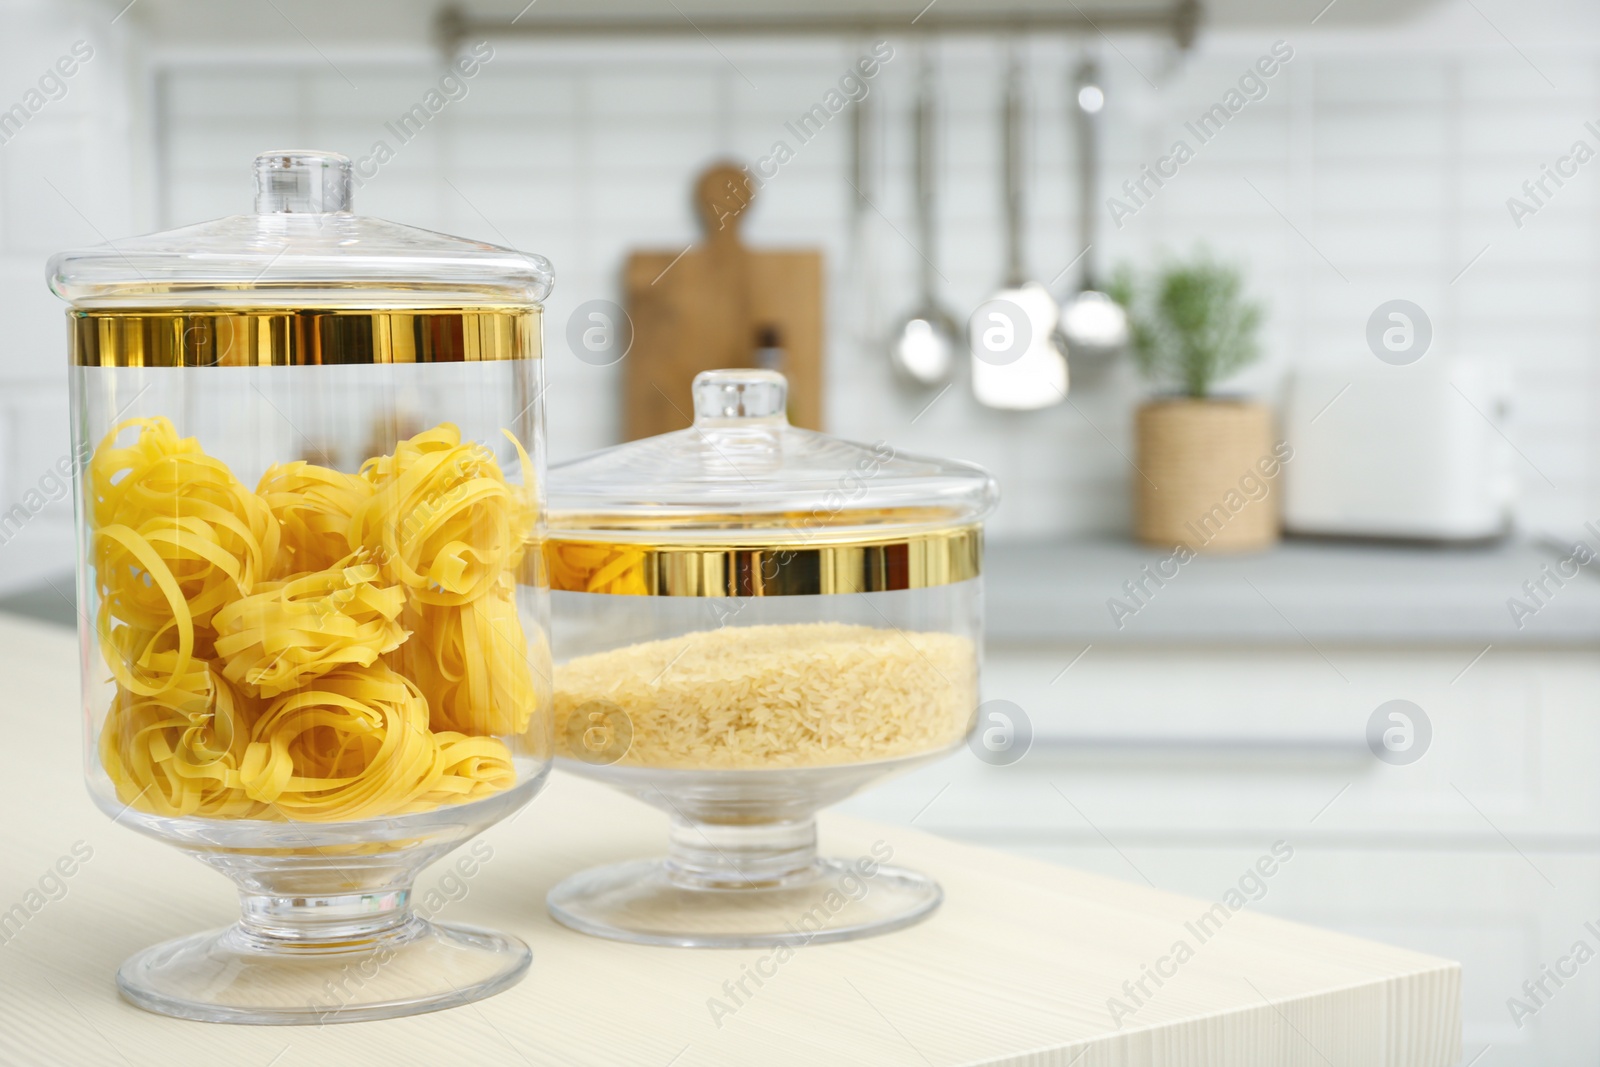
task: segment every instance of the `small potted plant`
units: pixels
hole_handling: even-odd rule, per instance
[[[1140,542],[1163,547],[1185,546],[1193,552],[1260,550],[1277,542],[1280,526],[1275,480],[1289,451],[1274,444],[1272,412],[1265,404],[1238,397],[1214,395],[1217,384],[1259,359],[1257,335],[1264,311],[1245,297],[1239,271],[1202,255],[1190,261],[1171,263],[1141,285],[1125,267],[1118,275],[1110,294],[1129,311],[1131,354],[1144,377],[1164,391],[1140,406],[1136,415],[1135,533]]]

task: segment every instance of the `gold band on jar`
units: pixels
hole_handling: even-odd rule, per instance
[[[344,308],[73,309],[68,312],[71,360],[77,366],[132,367],[280,366],[475,362],[540,358],[540,309],[520,304],[504,307]]]
[[[628,595],[726,597],[855,593],[926,588],[968,580],[979,575],[982,545],[980,527],[970,526],[871,542],[835,544],[792,543],[761,546],[615,543],[551,537],[544,545],[551,590]]]

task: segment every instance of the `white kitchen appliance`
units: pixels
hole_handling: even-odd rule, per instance
[[[1433,354],[1409,366],[1388,365],[1370,357],[1296,369],[1289,378],[1282,429],[1294,455],[1284,465],[1283,519],[1290,533],[1458,541],[1489,539],[1509,532],[1515,489],[1516,455],[1508,437],[1512,382],[1504,359]]]

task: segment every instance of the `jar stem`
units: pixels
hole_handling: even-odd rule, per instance
[[[241,890],[241,917],[236,929],[239,938],[265,951],[370,951],[411,941],[426,929],[426,923],[414,913],[411,904],[411,885],[407,884],[346,894],[288,895]]]
[[[818,877],[821,869],[817,857],[817,836],[815,818],[765,823],[728,824],[695,822],[676,815],[672,820],[666,869],[672,881],[686,888],[726,889],[765,888],[797,884]]]

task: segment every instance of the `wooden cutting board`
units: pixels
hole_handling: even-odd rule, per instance
[[[754,197],[754,185],[735,165],[719,164],[701,174],[693,194],[704,231],[703,241],[687,250],[639,251],[628,256],[623,277],[628,311],[633,327],[633,344],[624,363],[624,432],[630,440],[688,427],[692,420],[691,382],[697,373],[708,370],[760,366],[758,348],[774,346],[782,351],[778,369],[789,377],[789,417],[795,425],[822,430],[822,253],[818,250],[752,250],[740,241],[739,226]]]

